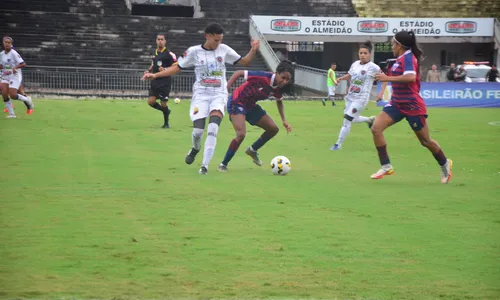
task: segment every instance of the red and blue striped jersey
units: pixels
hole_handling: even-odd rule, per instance
[[[409,116],[426,115],[426,106],[424,101],[420,94],[420,74],[418,62],[416,58],[410,50],[407,50],[404,54],[398,57],[391,70],[391,75],[395,76],[399,76],[407,74],[415,74],[416,78],[415,82],[407,83],[391,82],[392,89],[391,104],[400,110],[400,111]]]
[[[279,87],[273,87],[276,74],[271,72],[255,71],[248,71],[244,70],[244,78],[246,82],[240,86],[233,92],[232,99],[232,103],[242,105],[249,110],[255,107],[257,101],[267,99],[272,96],[278,99],[282,99],[282,93]]]

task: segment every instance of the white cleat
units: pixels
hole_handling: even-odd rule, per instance
[[[452,177],[452,170],[453,162],[451,159],[447,159],[447,161],[445,165],[441,166],[441,183],[445,184],[449,183]]]
[[[14,114],[10,114],[6,117],[9,118],[16,118],[16,115]]]

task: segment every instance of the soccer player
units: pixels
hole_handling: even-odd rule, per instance
[[[151,81],[151,85],[149,92],[148,104],[153,108],[162,112],[164,119],[164,124],[161,128],[169,128],[169,116],[171,111],[167,105],[168,100],[171,89],[171,77],[160,77]],[[144,72],[145,74],[150,72],[157,73],[177,63],[176,56],[166,48],[166,39],[165,35],[160,33],[156,36],[157,49],[156,49],[152,59],[152,63],[148,70]],[[157,103],[157,99],[160,99],[161,105]]]
[[[360,46],[358,54],[360,59],[352,64],[347,74],[337,79],[336,85],[341,80],[350,80],[350,87],[347,95],[345,99],[344,118],[337,142],[332,146],[330,150],[340,150],[345,139],[350,131],[352,123],[358,123],[363,122],[368,123],[370,128],[376,117],[366,117],[360,115],[368,103],[376,74],[381,71],[380,67],[371,61],[372,43],[369,40]]]
[[[283,125],[289,133],[292,129],[285,117],[283,103],[281,99],[283,94],[289,86],[289,83],[292,78],[293,70],[293,64],[289,61],[285,60],[280,62],[276,69],[276,73],[257,71],[238,71],[233,74],[228,83],[229,88],[239,77],[243,77],[247,81],[237,88],[229,98],[227,107],[236,135],[230,144],[223,161],[219,166],[218,171],[227,172],[227,165],[233,157],[241,144],[245,138],[246,132],[245,121],[253,126],[257,126],[264,129],[264,133],[250,146],[246,150],[246,154],[250,156],[256,165],[261,166],[262,164],[257,151],[278,133],[279,128],[267,113],[256,102],[260,100],[264,100],[272,96],[277,99],[277,106]]]
[[[178,73],[183,69],[194,67],[196,79],[193,88],[193,94],[189,112],[193,124],[192,147],[185,159],[186,164],[192,164],[201,147],[201,139],[203,135],[206,123],[206,118],[209,118],[208,131],[205,143],[202,164],[198,174],[207,174],[209,165],[214,153],[219,126],[222,120],[228,96],[225,64],[237,64],[248,67],[259,47],[261,41],[252,41],[250,52],[243,58],[230,47],[222,43],[224,29],[220,24],[214,23],[207,26],[205,30],[206,41],[202,45],[192,46],[178,59],[178,63],[158,73],[146,73],[142,79],[152,79],[171,76]]]
[[[328,71],[327,78],[328,98],[329,100],[330,98],[332,102],[332,106],[336,105],[334,101],[335,91],[337,83],[336,74],[335,69],[336,71],[336,64],[334,61],[331,65],[331,67]],[[323,98],[322,101],[323,106],[326,106],[326,100],[328,99]]]
[[[383,133],[385,129],[405,118],[423,146],[429,149],[440,166],[441,170],[441,182],[445,184],[451,180],[452,174],[452,160],[447,159],[440,146],[437,142],[430,137],[428,125],[426,121],[427,115],[426,106],[423,99],[419,94],[420,88],[420,78],[419,63],[423,53],[418,46],[414,32],[410,31],[401,31],[396,33],[392,40],[392,49],[395,56],[398,57],[395,64],[391,67],[391,76],[382,73],[376,74],[376,80],[383,82],[391,82],[392,86],[392,94],[390,103],[386,105],[376,118],[371,129],[381,165],[381,169],[371,176],[372,179],[381,179],[386,175],[390,175],[394,173],[387,151],[386,142]]]
[[[21,68],[26,66],[24,61],[17,51],[12,48],[13,44],[13,38],[4,35],[3,40],[4,51],[0,52],[0,68],[2,71],[2,77],[1,84],[2,96],[4,100],[4,103],[9,113],[8,118],[16,118],[13,106],[9,98],[23,101],[27,108],[27,114],[32,114],[33,112],[34,105],[30,97],[25,96],[18,92],[22,82],[22,73]]]

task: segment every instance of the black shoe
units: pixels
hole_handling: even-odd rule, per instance
[[[207,175],[208,173],[208,169],[204,166],[202,166],[199,171],[199,174],[202,175]]]
[[[332,106],[336,106],[335,102],[332,101]]]
[[[165,124],[160,128],[168,128],[166,129],[170,128],[169,124]]]
[[[326,99],[323,98],[322,101],[323,106],[326,106]]]
[[[192,148],[188,154],[187,154],[185,158],[185,162],[188,164],[192,164],[194,162],[195,158],[199,151],[193,148]]]

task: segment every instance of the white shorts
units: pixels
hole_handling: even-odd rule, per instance
[[[211,111],[217,110],[221,111],[222,115],[224,116],[225,109],[227,102],[228,98],[228,94],[221,94],[209,95],[211,94],[203,95],[198,94],[193,96],[191,102],[189,114],[192,121],[208,117]]]
[[[366,106],[368,102],[354,102],[346,99],[345,102],[344,114],[349,116],[353,118],[355,118],[359,116]]]
[[[328,96],[335,96],[335,92],[336,88],[335,86],[328,86]]]
[[[10,88],[18,90],[21,85],[22,79],[22,75],[19,74],[15,76],[6,76],[2,77],[1,83],[4,84],[8,84]]]

